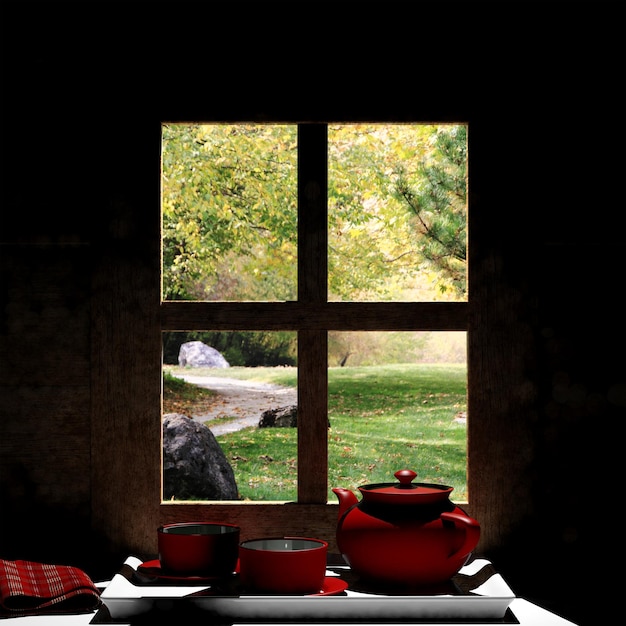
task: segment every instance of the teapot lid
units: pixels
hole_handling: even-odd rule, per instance
[[[417,476],[416,472],[406,469],[397,471],[394,475],[400,482],[390,483],[381,483],[366,485],[358,487],[363,496],[364,501],[377,504],[397,504],[401,505],[408,504],[430,504],[447,500],[454,487],[444,485],[412,482]]]

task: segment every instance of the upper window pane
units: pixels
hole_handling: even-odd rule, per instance
[[[466,301],[467,145],[466,127],[462,125],[390,125],[329,125],[329,253],[329,300],[352,301]]]
[[[273,301],[294,300],[297,296],[297,127],[292,125],[163,124],[162,131],[162,300],[239,301]]]

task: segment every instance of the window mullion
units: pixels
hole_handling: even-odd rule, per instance
[[[298,299],[300,303],[323,304],[327,301],[327,125],[323,124],[301,124],[298,128]],[[327,442],[327,362],[327,329],[319,330],[299,330],[298,335],[298,501],[302,503],[325,503],[327,499],[328,455]]]
[[[327,170],[328,141],[327,136],[327,124],[300,124],[298,128],[298,301],[303,302],[312,302],[319,303],[327,301],[327,247],[328,243],[327,224],[327,195],[328,191]]]

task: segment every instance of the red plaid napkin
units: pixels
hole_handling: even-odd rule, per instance
[[[50,613],[67,613],[88,612],[96,609],[100,604],[100,592],[85,572],[72,566],[52,565],[20,560],[19,561],[0,560],[0,610],[15,615]]]

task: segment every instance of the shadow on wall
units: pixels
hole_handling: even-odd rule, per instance
[[[17,467],[5,468],[1,469],[3,481],[0,485],[0,501],[2,505],[0,536],[0,558],[8,560],[29,560],[44,563],[75,566],[86,571],[93,580],[109,579],[128,555],[116,554],[105,538],[92,531],[88,504],[77,504],[73,507],[47,504],[36,494],[37,486],[29,480],[24,470]]]

